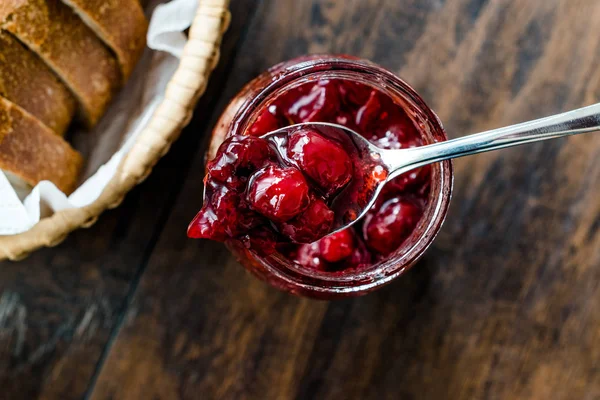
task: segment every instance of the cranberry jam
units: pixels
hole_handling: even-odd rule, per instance
[[[278,287],[297,293],[329,298],[343,295],[364,293],[392,279],[413,263],[431,242],[444,218],[452,184],[451,163],[447,162],[417,169],[395,178],[385,186],[375,205],[363,220],[344,230],[328,236],[333,220],[331,201],[352,178],[353,170],[362,166],[338,143],[308,128],[300,128],[290,133],[283,147],[259,137],[276,129],[302,122],[332,122],[352,128],[380,148],[395,149],[414,147],[446,138],[437,118],[412,89],[390,73],[365,61],[343,57],[321,56],[298,59],[278,65],[249,84],[232,102],[222,117],[213,135],[205,180],[205,198],[203,207],[188,228],[188,236],[224,241],[251,271]]]

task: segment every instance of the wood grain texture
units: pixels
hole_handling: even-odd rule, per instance
[[[227,102],[249,79],[277,62],[306,53],[349,53],[375,60],[410,82],[439,114],[452,138],[600,101],[600,2],[593,0],[371,0],[325,1],[264,0],[231,2],[235,25],[217,78],[222,85],[206,95],[197,112],[196,120],[146,183],[134,191],[122,208],[105,215],[91,231],[75,233],[61,248],[39,252],[32,259],[0,269],[0,384],[14,398],[88,398],[96,400],[123,399],[504,399],[600,399],[600,134],[591,134],[462,159],[456,162],[456,190],[448,219],[434,245],[416,267],[389,286],[365,297],[329,303],[297,298],[275,291],[246,273],[220,244],[185,239],[185,227],[200,206],[205,145],[212,125]],[[105,311],[86,318],[90,305],[109,301]],[[96,327],[86,336],[77,334],[79,324]],[[52,349],[29,362],[37,347]]]

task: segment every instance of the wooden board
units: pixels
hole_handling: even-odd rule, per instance
[[[412,84],[438,113],[452,137],[535,118],[600,101],[600,3],[596,0],[352,0],[344,1],[232,1],[234,24],[227,38],[220,67],[189,128],[148,180],[130,194],[122,207],[105,215],[91,230],[76,232],[60,248],[45,250],[19,264],[1,264],[0,275],[0,399],[262,399],[600,399],[600,134],[592,134],[476,156],[456,161],[456,190],[448,219],[438,238],[419,265],[389,286],[365,297],[328,303],[292,297],[268,287],[245,272],[220,244],[187,240],[184,229],[201,204],[203,156],[210,128],[228,101],[243,84],[274,63],[305,53],[346,53],[369,58],[393,70]]]

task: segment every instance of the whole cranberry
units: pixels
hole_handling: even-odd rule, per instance
[[[296,216],[305,210],[309,204],[309,187],[303,175],[298,169],[290,167],[281,167],[274,165],[270,165],[259,170],[251,176],[246,198],[251,208],[268,218],[276,222],[285,222]]]
[[[336,192],[350,181],[352,177],[353,165],[350,157],[343,147],[337,143],[324,137],[313,130],[304,128],[290,134],[287,149],[287,154],[290,159],[294,160],[302,171],[319,185],[326,195],[330,195]]]
[[[251,126],[248,131],[249,135],[256,136],[261,136],[284,126],[285,121],[283,120],[283,116],[279,110],[279,107],[275,104],[271,104],[262,111]]]
[[[289,119],[295,123],[305,122],[328,121],[335,118],[336,113],[339,102],[339,93],[335,84],[329,80],[320,80],[310,88],[309,92],[296,98],[294,102],[290,104],[286,114]]]
[[[299,245],[289,257],[298,264],[302,266],[318,270],[323,271],[327,270],[327,264],[320,256],[319,244],[315,242],[316,243],[305,244]]]
[[[356,112],[355,121],[361,132],[371,141],[379,147],[389,149],[395,149],[411,147],[411,142],[415,141],[415,145],[420,145],[419,134],[412,121],[403,109],[402,109],[387,96],[380,92],[372,90],[368,99]]]
[[[263,167],[274,155],[267,141],[263,139],[250,136],[233,136],[222,143],[218,150],[216,157],[208,163],[207,167],[209,174],[213,179],[226,185],[231,188],[238,188],[246,183],[249,174],[259,168]]]
[[[282,234],[288,237],[293,241],[299,243],[311,243],[321,238],[331,231],[334,218],[334,212],[327,206],[323,200],[315,198],[304,212],[286,223],[282,223],[280,229]]]
[[[355,240],[353,230],[354,229],[348,228],[325,237],[318,242],[321,255],[322,258],[327,261],[333,263],[338,262],[345,259],[351,255],[355,248]]]
[[[363,233],[367,246],[372,250],[384,255],[389,254],[398,248],[411,233],[414,229],[422,216],[422,210],[414,203],[394,198],[386,202],[377,210],[370,211],[366,218],[363,228]]]

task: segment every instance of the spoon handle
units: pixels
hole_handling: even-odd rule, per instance
[[[402,150],[385,150],[382,154],[382,159],[390,168],[390,179],[411,169],[432,163],[473,154],[555,138],[600,130],[600,103],[560,114],[497,129],[491,130],[425,146]]]

